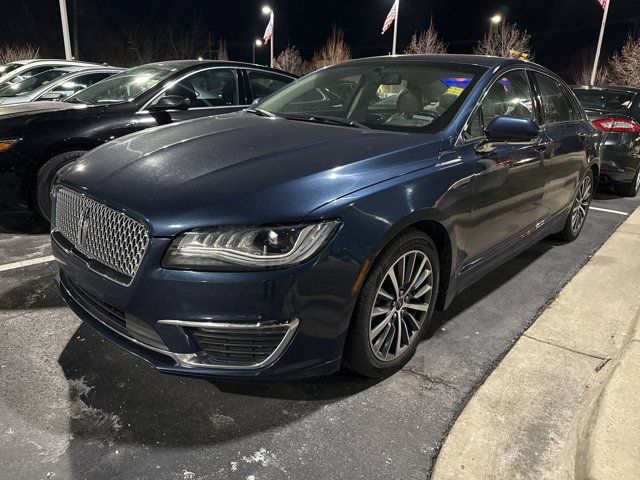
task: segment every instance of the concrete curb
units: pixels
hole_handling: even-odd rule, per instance
[[[515,345],[469,402],[454,425],[442,448],[434,469],[433,479],[525,478],[574,479],[636,478],[640,469],[640,403],[637,393],[640,384],[640,333],[637,328],[640,308],[640,212],[638,209],[612,236],[565,288]]]

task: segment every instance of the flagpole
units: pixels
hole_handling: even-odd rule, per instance
[[[274,69],[274,49],[275,27],[274,12],[272,9],[271,13],[271,17],[270,20],[272,24],[272,30],[270,42],[270,67]]]
[[[62,28],[65,53],[66,60],[70,60],[73,58],[72,55],[70,38],[67,11],[66,4],[66,0],[59,0]]]
[[[393,40],[392,55],[396,55],[397,38],[398,22],[399,12],[399,8],[400,0],[397,0],[396,13],[394,21],[394,33]]]
[[[596,80],[601,50],[606,24],[609,8],[611,0],[607,0],[604,12],[596,51],[591,79],[590,85],[593,86]]]

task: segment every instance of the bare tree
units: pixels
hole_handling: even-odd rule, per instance
[[[483,55],[489,55],[510,58],[519,57],[524,53],[531,59],[531,48],[530,44],[531,38],[526,30],[521,30],[514,24],[503,22],[500,25],[492,27],[478,43],[474,49],[474,54]]]
[[[311,62],[312,67],[314,70],[346,61],[351,59],[351,50],[344,40],[345,33],[343,29],[338,28],[334,25],[331,36],[328,38],[326,43],[319,52],[315,54]]]
[[[274,64],[275,68],[297,75],[302,75],[305,71],[305,63],[299,50],[294,46],[287,48],[280,53],[275,60]]]
[[[201,19],[203,16],[194,14],[190,24],[186,25],[174,24],[169,24],[165,26],[165,32],[168,43],[167,58],[176,59],[189,59],[198,57],[207,45],[207,41]]]
[[[432,21],[431,22],[429,28],[425,31],[415,32],[412,37],[411,41],[405,51],[406,54],[443,54],[447,52],[447,46],[445,42],[440,39]]]
[[[39,49],[28,44],[20,45],[11,45],[7,43],[0,45],[0,65],[1,65],[15,61],[20,60],[39,58]]]
[[[616,52],[606,65],[606,70],[605,79],[607,83],[618,85],[634,87],[640,87],[640,38],[634,39],[630,36],[620,52]]]
[[[229,58],[226,40],[222,38],[221,37],[218,44],[218,48],[216,54],[216,59],[219,60],[229,60]]]

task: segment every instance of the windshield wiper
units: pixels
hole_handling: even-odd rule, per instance
[[[363,124],[352,120],[344,119],[337,117],[317,115],[313,115],[308,117],[306,116],[288,115],[290,116],[284,116],[284,118],[301,121],[326,124],[332,125],[345,126],[355,128],[361,128],[366,129],[367,127]]]
[[[250,107],[251,108],[247,108],[243,111],[263,117],[274,118],[278,117],[278,116],[272,113],[262,109]]]

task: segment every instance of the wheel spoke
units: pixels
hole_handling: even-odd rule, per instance
[[[388,273],[388,276],[393,286],[396,297],[397,298],[399,298],[399,287],[396,275],[394,269],[393,265]]]
[[[430,287],[432,286],[428,283],[421,288],[413,294],[413,298],[417,298],[416,299],[421,297],[430,291],[432,287]]]
[[[381,287],[380,288],[378,291],[378,295],[382,297],[387,300],[394,300],[394,297]]]
[[[405,277],[402,282],[406,284],[406,286],[410,284],[415,266],[416,256],[417,258],[417,253],[413,253],[411,256],[411,260],[412,261],[408,262],[407,268],[408,267],[405,272]]]
[[[396,328],[392,323],[389,326],[383,343],[380,352],[383,356],[385,359],[388,355],[394,339]]]
[[[401,290],[405,282],[404,280],[405,274],[405,269],[406,257],[404,256],[397,262],[398,268],[398,276],[399,286]]]
[[[415,284],[423,269],[424,269],[427,262],[427,258],[425,257],[424,257],[421,262],[418,268],[413,273],[414,277],[409,286],[407,289],[409,292],[414,288]]]
[[[395,351],[396,355],[400,352],[401,348],[401,344],[402,334],[401,325],[402,321],[399,315],[397,319],[396,334],[396,342]]]
[[[407,324],[405,320],[401,317],[401,331],[403,334],[403,338],[407,346],[410,344],[410,337]]]
[[[408,303],[403,306],[407,309],[420,311],[427,312],[429,308],[429,304],[410,304]]]
[[[406,317],[408,317],[413,325],[413,326],[416,331],[420,329],[420,325],[416,319],[411,313],[407,312],[405,312]]]
[[[390,312],[391,312],[391,307],[374,307],[372,311],[372,312],[371,316],[374,317],[386,314]]]
[[[393,313],[391,311],[377,326],[370,331],[370,338],[371,340],[375,340],[378,336],[389,324],[393,317]]]

